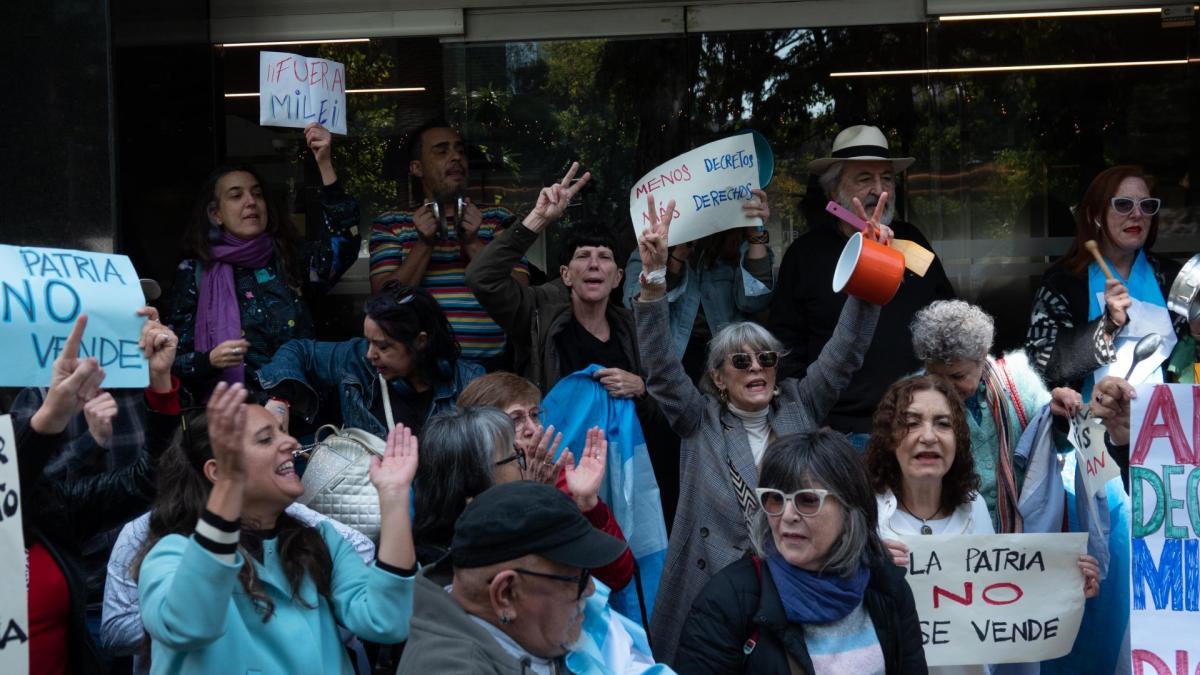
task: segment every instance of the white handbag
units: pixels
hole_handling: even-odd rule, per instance
[[[302,479],[305,490],[299,500],[301,504],[357,530],[377,543],[380,531],[380,511],[377,491],[370,481],[369,472],[372,456],[384,456],[387,441],[360,428],[338,428],[332,425],[324,425],[317,430],[315,445],[310,453]],[[380,376],[383,405],[389,430],[395,428],[387,382]],[[327,429],[333,432],[322,439],[320,434]]]

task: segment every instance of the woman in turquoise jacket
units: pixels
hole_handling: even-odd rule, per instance
[[[327,522],[309,528],[283,512],[304,491],[291,460],[299,445],[283,428],[281,419],[260,406],[247,404],[244,386],[220,383],[210,399],[205,417],[184,425],[179,443],[168,452],[183,452],[187,458],[178,471],[161,473],[145,558],[135,564],[143,625],[151,639],[151,673],[354,673],[337,631],[340,625],[365,640],[388,645],[406,640],[412,608],[412,590],[416,564],[409,512],[409,490],[417,465],[417,441],[408,429],[398,425],[389,435],[385,457],[374,459],[369,476],[379,494],[382,530],[375,565],[367,566]]]

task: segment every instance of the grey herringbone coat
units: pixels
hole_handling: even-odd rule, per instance
[[[651,633],[656,660],[667,663],[673,662],[682,626],[696,596],[711,577],[743,556],[751,544],[745,519],[732,482],[729,461],[752,490],[757,486],[757,470],[743,425],[716,397],[702,392],[690,381],[670,344],[668,302],[664,299],[633,303],[640,351],[649,393],[655,398],[672,429],[680,436],[680,495],[663,572],[651,620]],[[777,383],[780,393],[772,402],[767,421],[775,437],[817,429],[863,359],[872,338],[880,308],[851,297],[845,304],[836,329],[803,380],[787,379]]]

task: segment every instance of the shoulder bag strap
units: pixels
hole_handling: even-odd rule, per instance
[[[1004,363],[1004,358],[996,359],[999,372],[1005,387],[1011,397],[1021,428],[1024,429],[1028,426],[1028,417],[1021,401],[1016,385]]]
[[[387,436],[396,426],[394,419],[393,411],[390,402],[390,397],[389,386],[381,373],[378,377],[381,387],[382,402],[387,425],[384,436],[385,441]]]

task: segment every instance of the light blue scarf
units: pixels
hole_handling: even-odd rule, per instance
[[[1166,308],[1166,303],[1151,266],[1143,250],[1138,251],[1128,279],[1123,278],[1109,260],[1108,266],[1113,272],[1114,276],[1126,286],[1131,297],[1143,302]],[[1103,312],[1103,307],[1096,294],[1103,294],[1107,279],[1094,260],[1088,267],[1089,322],[1099,318]]]

